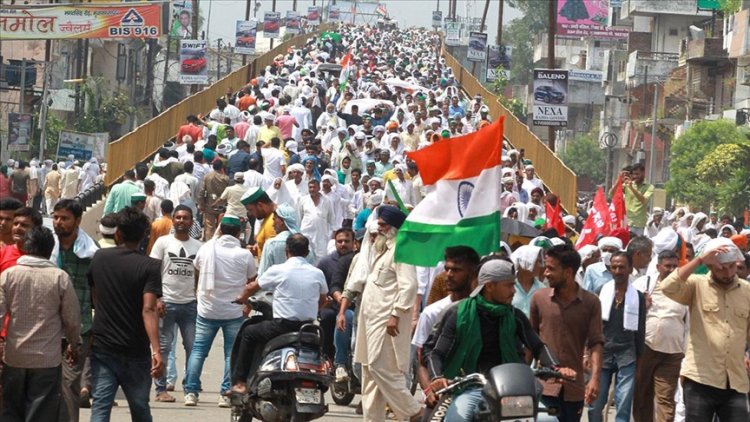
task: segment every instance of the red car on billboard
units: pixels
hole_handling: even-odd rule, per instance
[[[205,57],[196,56],[189,58],[182,61],[181,66],[183,73],[190,73],[197,74],[207,67],[207,62]]]

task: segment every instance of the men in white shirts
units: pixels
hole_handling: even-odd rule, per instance
[[[535,188],[539,188],[544,189],[542,181],[537,177],[535,173],[535,169],[533,165],[526,165],[524,170],[525,174],[525,177],[521,188],[528,192],[530,198],[532,192]]]
[[[300,197],[298,204],[298,213],[300,217],[300,230],[311,242],[311,248],[314,252],[316,259],[327,255],[327,246],[333,232],[334,219],[335,217],[333,207],[330,201],[321,194],[320,189],[320,182],[311,179],[308,183],[308,195]]]
[[[197,301],[195,291],[195,270],[193,264],[196,255],[202,244],[201,242],[188,236],[193,223],[193,211],[185,205],[177,205],[172,217],[174,230],[174,234],[159,237],[151,250],[150,257],[162,261],[161,271],[162,275],[162,295],[157,304],[157,308],[162,319],[160,329],[160,346],[162,356],[169,356],[176,331],[175,328],[179,328],[186,356],[190,356],[195,336],[195,330],[197,314]],[[168,393],[166,375],[162,374],[159,378],[155,379],[156,401],[167,402],[174,402],[175,398]]]
[[[404,204],[416,205],[416,199],[414,196],[414,192],[411,181],[404,179],[407,172],[407,166],[404,164],[397,164],[394,168],[394,172],[397,177],[394,179],[390,180],[398,195]],[[388,186],[386,190],[388,200],[395,201],[395,196],[393,190]]]
[[[195,339],[188,363],[184,389],[186,406],[197,406],[199,393],[202,389],[200,378],[204,362],[220,328],[223,335],[225,364],[223,381],[220,387],[219,407],[230,407],[228,399],[222,394],[229,390],[229,367],[232,345],[243,321],[242,306],[231,303],[242,294],[247,284],[256,277],[256,267],[255,260],[250,251],[242,247],[239,240],[241,225],[239,217],[225,214],[220,223],[220,236],[207,241],[198,251],[194,263],[198,276],[197,296],[198,300]]]
[[[658,275],[647,275],[639,278],[633,282],[633,286],[646,295],[647,312],[646,321],[645,348],[639,361],[636,376],[633,407],[633,417],[637,422],[670,421],[675,418],[675,393],[677,388],[681,364],[685,351],[688,328],[687,319],[689,308],[676,302],[664,295],[661,288],[661,281],[679,266],[679,256],[670,249],[659,254],[657,267]],[[656,410],[653,409],[656,401]]]
[[[286,171],[286,164],[283,153],[279,150],[281,143],[280,137],[273,137],[270,142],[270,146],[265,145],[261,149],[264,165],[264,175],[274,178],[282,177]]]
[[[301,142],[302,139],[301,134],[302,130],[307,129],[311,129],[313,124],[311,111],[305,106],[302,98],[295,99],[295,101],[290,113],[298,122],[300,126],[292,128],[292,135],[297,143]]]

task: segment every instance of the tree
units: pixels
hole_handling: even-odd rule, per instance
[[[497,101],[510,111],[517,118],[522,121],[525,121],[526,117],[526,109],[525,105],[521,100],[514,98],[507,98],[504,94],[506,88],[509,83],[509,80],[506,76],[505,70],[502,66],[496,67],[496,78],[491,84],[491,90],[497,95]]]
[[[748,184],[748,163],[750,159],[750,138],[732,122],[727,120],[697,122],[673,143],[670,164],[670,178],[666,186],[668,193],[679,201],[707,210],[712,204],[729,212],[739,213],[747,206],[750,199]]]
[[[568,143],[560,156],[564,163],[579,176],[587,177],[595,184],[604,184],[606,167],[606,156],[605,151],[600,148],[598,143],[591,135],[578,136]]]
[[[512,45],[513,49],[510,72],[510,78],[514,83],[523,85],[528,84],[531,79],[531,71],[533,67],[534,46],[536,34],[548,32],[548,2],[536,0],[506,0],[508,5],[523,12],[523,17],[512,20],[504,29],[504,43]]]

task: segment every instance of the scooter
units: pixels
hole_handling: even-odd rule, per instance
[[[299,422],[308,421],[319,418],[327,413],[329,407],[325,404],[324,395],[332,381],[330,366],[323,355],[321,344],[322,333],[319,326],[312,324],[304,324],[299,331],[281,335],[269,341],[262,350],[260,363],[256,371],[252,371],[247,380],[248,394],[231,396],[231,422],[249,422],[254,418],[267,422],[288,421]],[[244,322],[240,331],[247,325],[271,319],[273,314],[272,303],[272,292],[263,292],[250,298],[248,302],[256,314]],[[233,368],[238,358],[239,338],[233,345],[230,363]]]
[[[424,421],[437,422],[444,421],[449,408],[452,402],[453,394],[470,387],[481,387],[486,406],[474,419],[478,422],[503,421],[528,422],[556,421],[554,409],[545,409],[540,402],[542,387],[536,378],[544,380],[551,379],[566,379],[558,371],[548,368],[541,368],[533,371],[528,365],[517,363],[510,363],[497,366],[491,369],[487,377],[479,373],[453,379],[447,387],[436,392],[440,398],[430,413],[425,417]]]

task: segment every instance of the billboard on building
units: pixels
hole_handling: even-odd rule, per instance
[[[8,151],[30,151],[30,142],[32,135],[32,115],[27,113],[14,113],[12,112],[8,114]]]
[[[558,0],[557,35],[562,36],[590,37],[602,39],[625,38],[628,36],[628,31],[624,29],[606,27],[609,14],[609,0]]]
[[[506,79],[509,79],[511,62],[512,48],[511,46],[503,45],[489,45],[487,53],[486,74],[486,82],[492,82],[496,80],[500,69],[501,67]]]
[[[180,39],[188,39],[193,37],[192,18],[192,0],[183,0],[181,1],[173,1],[171,4],[171,22],[169,35],[173,38]]]
[[[437,10],[439,11],[433,11],[432,14],[432,26],[437,28],[442,27],[442,11]]]
[[[290,34],[300,34],[301,22],[298,12],[294,11],[287,11],[286,18],[286,32]]]
[[[470,35],[467,53],[467,60],[477,62],[481,62],[486,60],[487,33],[478,32],[470,32]]]
[[[264,38],[275,39],[280,38],[280,12],[264,12],[264,22],[263,26]]]
[[[48,6],[16,5],[0,5],[0,40],[64,39],[93,38],[127,39],[132,38],[158,38],[162,31],[161,17],[162,5],[157,3],[136,3],[122,6],[112,5],[96,5],[76,4]]]
[[[234,52],[238,54],[247,54],[251,55],[255,54],[257,31],[257,21],[255,20],[245,21],[239,20],[236,21],[235,42]]]
[[[66,157],[71,154],[78,160],[88,161],[93,156],[100,160],[106,158],[106,151],[109,141],[109,133],[87,133],[64,130],[59,133],[57,157]]]
[[[208,65],[206,52],[207,48],[207,40],[180,40],[180,67],[181,65],[180,80],[180,84],[208,84]]]
[[[533,74],[533,124],[537,126],[552,126],[563,127],[567,126],[568,116],[568,82],[569,76],[567,70],[534,69]]]
[[[310,6],[312,7],[308,7],[308,11],[307,18],[309,24],[312,25],[316,25],[314,26],[320,25],[320,7],[316,6]]]
[[[446,35],[445,44],[448,46],[456,46],[460,45],[460,24],[457,22],[445,20],[445,29]]]

